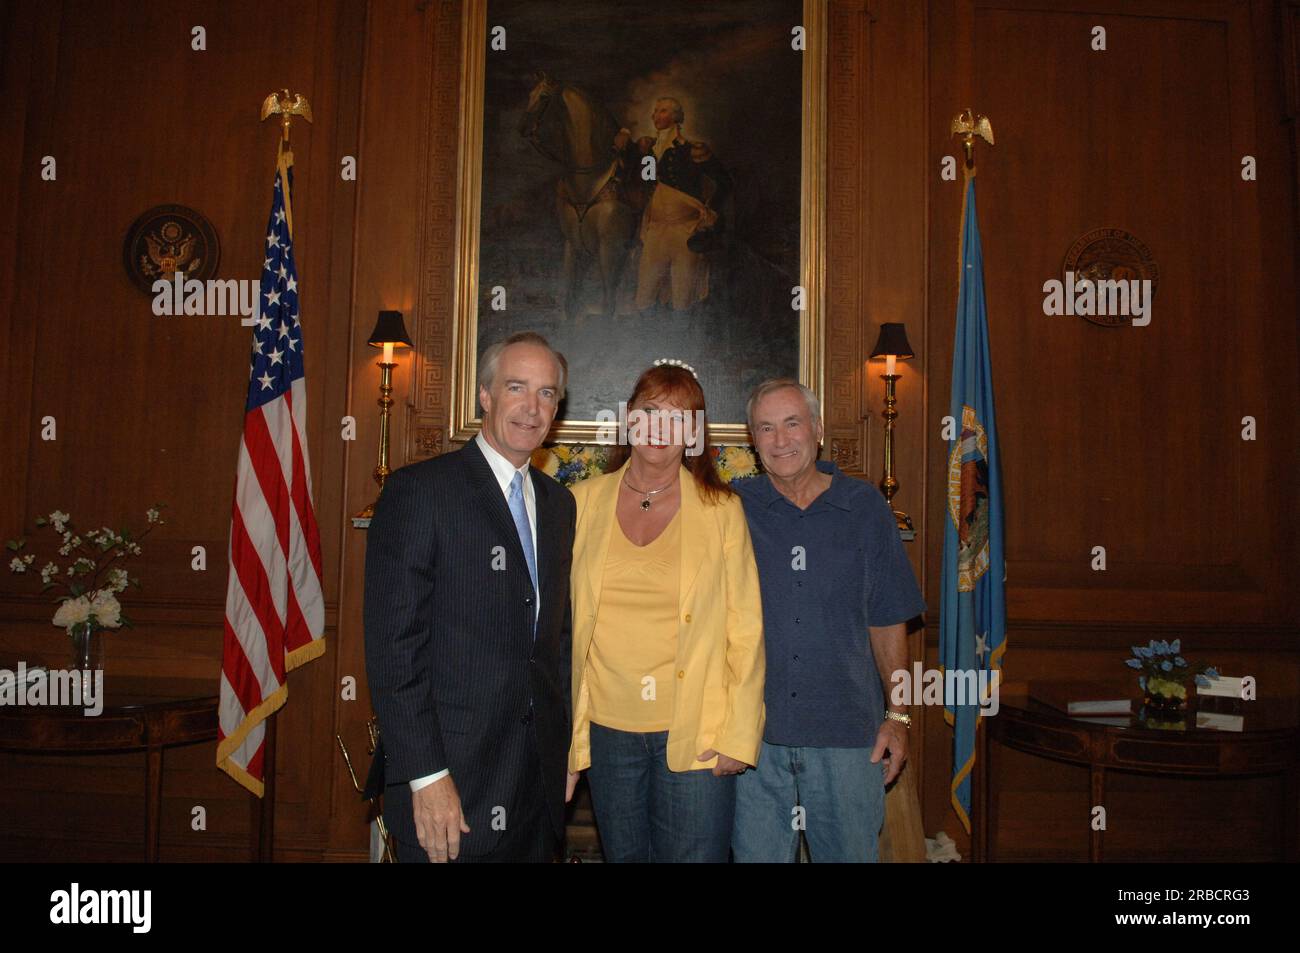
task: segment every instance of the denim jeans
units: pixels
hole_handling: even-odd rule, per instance
[[[878,837],[884,821],[884,764],[871,764],[871,748],[833,748],[780,746],[763,742],[758,766],[738,776],[732,848],[736,862],[793,862],[797,861],[799,831],[804,830],[812,862],[878,862]]]
[[[587,776],[604,856],[607,862],[727,862],[732,833],[735,801],[735,776],[714,777],[710,768],[676,772],[669,770],[666,758],[667,731],[643,733],[622,731],[593,723],[590,727],[591,764]]]

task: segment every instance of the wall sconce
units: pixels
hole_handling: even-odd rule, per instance
[[[393,359],[395,347],[409,348],[413,346],[404,324],[402,312],[397,311],[379,311],[376,326],[367,343],[372,346],[383,348],[382,359],[377,363],[381,370],[380,395],[378,404],[381,409],[378,463],[373,473],[381,495],[387,477],[390,472],[388,464],[389,448],[389,423],[392,404],[392,370],[396,365]],[[373,501],[355,516],[353,520],[369,520],[373,515],[375,505]]]
[[[906,335],[904,323],[883,323],[877,342],[868,360],[885,359],[885,372],[882,376],[886,383],[885,412],[884,474],[880,484],[880,488],[896,519],[900,531],[906,540],[914,538],[914,528],[909,515],[893,508],[892,500],[900,485],[894,475],[893,447],[894,437],[894,424],[897,417],[895,387],[899,377],[896,373],[896,360],[909,360],[914,354]]]

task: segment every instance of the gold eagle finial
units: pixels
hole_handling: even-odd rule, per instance
[[[263,101],[259,117],[263,122],[271,115],[278,114],[282,116],[283,139],[287,142],[289,138],[289,129],[292,116],[301,116],[309,123],[313,121],[312,111],[307,98],[300,93],[291,95],[287,88],[269,94]]]
[[[963,137],[963,146],[965,153],[965,160],[968,167],[973,165],[973,141],[975,136],[982,138],[990,145],[994,144],[993,131],[988,117],[983,115],[975,116],[972,108],[968,107],[964,112],[953,118],[951,125],[951,135],[959,135]]]

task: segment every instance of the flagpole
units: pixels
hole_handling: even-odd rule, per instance
[[[955,116],[950,125],[951,135],[962,137],[966,169],[974,170],[974,140],[977,136],[983,139],[990,145],[994,144],[993,131],[988,117],[984,115],[976,116],[970,106],[964,112]]]
[[[303,431],[306,406],[295,266],[293,258],[290,125],[294,115],[313,121],[307,98],[284,89],[263,99],[260,117],[282,116],[281,137],[277,144],[276,179],[262,283],[265,300],[254,332],[244,416],[244,429],[234,495],[216,764],[255,796],[249,819],[258,862],[273,861],[276,756],[278,721],[276,714],[287,698],[287,672],[325,652],[319,536],[312,505],[310,464]],[[308,557],[301,566],[287,565],[279,602],[271,589],[271,569],[260,562],[258,540],[276,532],[276,507],[295,506],[300,514],[283,555],[296,551]],[[259,453],[293,459],[293,474],[286,474],[278,493],[256,477],[249,461]],[[271,618],[279,612],[278,625],[258,630],[256,639],[240,627],[243,618]],[[277,674],[269,686],[249,674],[268,670]],[[249,736],[261,728],[260,745],[253,745]],[[281,351],[275,342],[287,338],[286,350]],[[260,359],[263,376],[253,378]],[[278,339],[271,326],[279,320]],[[267,419],[280,421],[272,431]]]
[[[255,861],[259,863],[273,863],[274,816],[276,765],[277,713],[272,713],[265,721],[265,732],[263,752],[264,778],[263,796],[251,801],[251,821],[255,842],[257,846]]]
[[[964,154],[964,167],[962,208],[958,232],[958,266],[960,283],[962,260],[962,245],[965,228],[970,180],[976,175],[976,166],[974,158],[974,141],[976,137],[982,138],[990,145],[994,145],[994,137],[991,123],[987,116],[975,114],[971,106],[953,118],[950,127],[950,135],[961,137]]]
[[[273,115],[280,115],[282,119],[282,146],[287,148],[290,144],[290,124],[293,116],[301,116],[310,124],[313,120],[311,105],[301,93],[291,95],[286,87],[278,91],[270,93],[263,101],[259,118],[263,121]]]
[[[276,784],[276,757],[278,726],[278,709],[266,716],[263,749],[263,795],[251,804],[251,822],[257,846],[256,862],[261,863],[273,863],[274,815]],[[288,230],[292,236],[292,225],[290,199],[287,188],[286,165],[293,163],[290,135],[291,123],[293,116],[301,116],[309,123],[313,121],[310,104],[301,93],[291,96],[287,88],[268,95],[263,101],[260,112],[261,122],[278,113],[282,120],[282,135],[277,147],[277,169],[286,185],[284,199]]]
[[[992,399],[981,255],[975,206],[975,138],[995,144],[990,120],[969,107],[951,121],[951,134],[961,139],[965,162],[958,238],[957,319],[950,411],[958,430],[950,442],[949,468],[951,521],[945,520],[940,645],[944,669],[964,670],[972,664],[995,673],[994,693],[1000,681],[1000,657],[1005,648],[1004,558],[1001,531],[1001,486],[997,471],[996,430]],[[986,819],[995,796],[991,777],[989,729],[982,721],[984,696],[981,690],[976,705],[945,700],[944,721],[953,728],[953,769],[949,801],[969,837],[973,861],[986,862],[993,849]],[[989,537],[962,556],[957,513],[969,512],[970,526],[984,519]],[[988,474],[983,509],[976,493],[967,494],[965,475],[968,466],[978,481],[981,460]],[[961,488],[954,491],[952,473],[962,471]],[[986,636],[994,644],[987,660],[983,646]],[[989,576],[1003,568],[1003,580]],[[979,591],[989,604],[981,610]]]

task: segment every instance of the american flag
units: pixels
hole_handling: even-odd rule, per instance
[[[324,613],[319,533],[313,509],[305,423],[306,396],[298,285],[292,245],[292,153],[281,144],[260,282],[260,315],[254,324],[244,428],[239,451],[230,535],[223,660],[220,686],[218,766],[259,797],[263,794],[265,721],[287,698],[286,672],[324,653]]]

